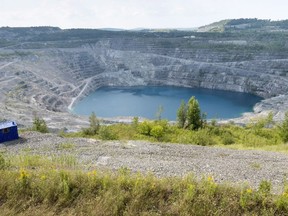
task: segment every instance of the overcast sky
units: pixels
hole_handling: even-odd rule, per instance
[[[138,27],[153,28],[188,28],[201,26],[224,19],[235,18],[257,18],[277,20],[284,19],[288,19],[288,0],[0,0],[0,26],[58,26],[62,28],[104,28],[108,27],[129,29]]]

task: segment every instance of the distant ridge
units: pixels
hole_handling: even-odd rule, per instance
[[[137,28],[131,29],[128,31],[133,31],[148,32],[164,32],[179,31],[184,31],[186,32],[191,31],[195,31],[199,28],[196,27],[194,28]]]
[[[198,28],[197,31],[200,32],[215,32],[236,31],[240,31],[238,30],[247,31],[251,30],[256,31],[269,31],[267,32],[275,31],[288,31],[288,20],[273,21],[269,20],[260,19],[254,18],[242,18],[240,19],[231,19],[223,20],[206,25]]]
[[[125,29],[115,28],[100,28],[97,30],[111,31],[127,31]]]
[[[209,25],[202,26],[197,29],[198,32],[223,32],[225,29],[225,25],[231,21],[232,20],[226,19],[228,20],[223,20],[209,24]]]
[[[281,20],[273,21],[269,19],[245,18],[241,18],[239,19],[227,19],[215,22],[204,26],[187,28],[135,28],[131,29],[113,28],[78,28],[62,29],[58,27],[50,26],[42,26],[20,27],[12,27],[6,26],[0,27],[0,31],[13,32],[18,32],[24,33],[31,34],[32,32],[37,34],[46,33],[52,33],[64,31],[85,31],[89,32],[94,31],[119,32],[149,32],[154,33],[161,32],[165,33],[166,32],[180,31],[187,32],[191,31],[200,32],[221,32],[244,31],[264,31],[268,32],[279,31],[288,31],[288,20]]]

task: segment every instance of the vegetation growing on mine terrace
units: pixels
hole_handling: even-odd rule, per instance
[[[37,131],[43,133],[48,133],[49,131],[46,123],[44,119],[41,118],[36,115],[34,115],[33,124],[32,128],[31,128],[33,131]]]
[[[93,112],[89,118],[89,122],[90,124],[89,128],[85,128],[82,130],[83,134],[88,135],[94,135],[98,134],[98,132],[100,128],[100,123],[96,116],[94,112]]]
[[[177,114],[178,126],[181,128],[187,128],[193,130],[197,130],[203,128],[205,123],[205,114],[201,114],[201,112],[199,104],[195,97],[194,96],[189,99],[187,106],[183,100],[177,112]]]
[[[131,124],[97,125],[97,133],[91,134],[84,132],[87,131],[92,130],[92,126],[80,132],[62,134],[63,136],[72,137],[89,137],[97,139],[112,140],[143,140],[174,143],[191,144],[206,146],[218,145],[236,149],[257,149],[288,152],[288,147],[285,143],[288,141],[288,111],[283,122],[279,124],[274,123],[271,112],[267,117],[251,121],[251,123],[244,126],[237,125],[232,122],[228,124],[217,124],[216,120],[206,123],[205,116],[201,111],[197,100],[192,97],[186,105],[183,101],[179,108],[177,114],[178,124],[169,124],[167,120],[159,118],[156,120],[146,120],[140,123],[136,116]],[[90,125],[93,125],[93,122],[97,122],[100,120],[95,120],[96,116],[90,115]]]
[[[97,139],[112,140],[118,139],[121,140],[143,140],[165,142],[188,144],[193,144],[205,146],[217,145],[231,147],[229,148],[244,149],[259,149],[277,151],[288,151],[288,147],[286,144],[285,146],[288,130],[284,130],[286,122],[278,126],[271,123],[264,124],[261,122],[267,122],[269,118],[263,118],[253,123],[243,126],[236,125],[232,123],[222,125],[218,125],[216,121],[212,121],[211,123],[207,123],[201,128],[197,130],[193,130],[181,128],[176,125],[170,125],[167,120],[160,120],[148,121],[148,120],[141,122],[135,121],[131,124],[124,124],[102,125],[98,134],[92,136],[84,134],[83,132],[69,133],[62,133],[61,135],[69,137],[88,137]]]

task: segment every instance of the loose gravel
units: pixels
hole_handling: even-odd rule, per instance
[[[250,150],[234,150],[216,147],[208,147],[192,145],[157,143],[152,143],[145,141],[103,141],[91,139],[79,138],[64,138],[54,134],[43,134],[36,132],[24,132],[19,140],[0,144],[0,151],[10,154],[20,154],[24,152],[28,152],[32,154],[48,155],[58,155],[65,154],[74,155],[82,166],[80,167],[87,170],[96,169],[103,169],[116,170],[124,167],[129,169],[134,172],[151,173],[159,177],[168,176],[184,176],[190,173],[194,174],[200,178],[207,175],[212,175],[217,182],[235,184],[247,184],[252,187],[256,188],[262,180],[266,180],[271,181],[273,188],[273,192],[278,193],[282,191],[285,180],[288,173],[288,155],[280,153]]]

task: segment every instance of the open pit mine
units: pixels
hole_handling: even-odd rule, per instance
[[[275,120],[281,120],[288,109],[288,29],[286,25],[268,21],[264,24],[258,25],[259,20],[245,20],[238,23],[234,20],[219,26],[213,25],[199,28],[194,31],[163,30],[114,31],[86,29],[73,29],[65,30],[55,27],[0,28],[0,119],[12,119],[24,126],[32,125],[33,116],[38,115],[45,119],[50,128],[77,130],[87,124],[87,118],[75,115],[70,112],[71,108],[85,96],[103,86],[137,86],[142,85],[196,87],[252,93],[264,98],[261,102],[255,105],[253,113],[248,113],[233,121],[243,123],[272,112]]]

